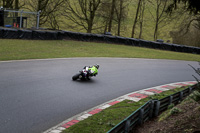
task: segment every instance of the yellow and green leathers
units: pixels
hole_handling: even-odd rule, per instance
[[[98,74],[98,69],[94,66],[90,67],[87,69],[89,70],[91,75],[94,76]]]

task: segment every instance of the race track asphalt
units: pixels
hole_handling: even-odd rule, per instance
[[[187,65],[190,64],[195,67],[199,67],[197,62],[186,61],[166,60],[142,59],[114,58],[69,58],[65,59],[34,60],[20,61],[16,61],[0,62],[0,133],[40,133],[77,114],[107,101],[134,91],[169,83],[185,81],[191,81],[196,80],[191,76],[195,74],[194,70]],[[72,81],[70,78],[86,65],[92,65],[97,63],[100,64],[99,75],[93,78],[89,81]]]

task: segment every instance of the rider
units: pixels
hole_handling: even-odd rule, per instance
[[[98,74],[99,64],[96,64],[92,66],[85,66],[84,69],[85,69],[87,73],[87,77],[89,80],[89,76],[96,76]]]

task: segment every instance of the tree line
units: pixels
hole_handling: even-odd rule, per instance
[[[173,31],[168,31],[172,38],[175,39],[179,37],[176,34],[183,36],[193,31],[198,32],[200,31],[200,11],[199,2],[196,0],[0,0],[0,6],[3,6],[4,8],[21,9],[26,9],[32,11],[37,11],[41,10],[40,21],[40,27],[48,27],[55,30],[64,29],[69,29],[75,31],[80,31],[90,33],[104,33],[109,32],[113,34],[113,35],[130,37],[134,38],[145,39],[144,33],[149,32],[145,29],[150,29],[149,31],[152,37],[151,41],[159,39],[162,33],[162,28],[167,27],[172,22],[176,23],[177,30]],[[131,31],[128,35],[127,31]],[[148,23],[150,23],[148,28]]]

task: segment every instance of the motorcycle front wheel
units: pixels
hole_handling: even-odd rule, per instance
[[[73,80],[77,80],[81,74],[77,74],[73,76],[72,79]]]

